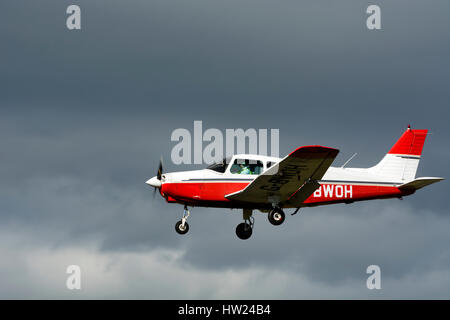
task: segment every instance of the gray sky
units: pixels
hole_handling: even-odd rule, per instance
[[[367,1],[268,1],[144,0],[122,1],[31,1],[5,0],[0,3],[0,137],[0,298],[289,298],[450,298],[450,217],[448,207],[449,182],[443,181],[402,200],[377,201],[305,209],[278,228],[271,226],[264,215],[256,213],[256,228],[250,241],[241,241],[234,235],[235,226],[242,221],[238,210],[195,208],[190,218],[190,232],[182,238],[174,232],[174,225],[181,215],[183,207],[152,198],[152,189],[143,183],[155,174],[160,156],[164,156],[167,172],[193,168],[170,164],[171,132],[177,128],[193,129],[193,120],[202,120],[205,128],[279,128],[281,156],[301,145],[320,144],[341,149],[334,165],[340,165],[355,152],[359,153],[350,165],[365,168],[378,162],[408,125],[430,130],[417,175],[450,177],[449,151],[450,7],[448,0],[423,1],[377,1],[382,13],[382,30],[370,31],[365,27]],[[65,23],[67,5],[77,3],[82,9],[82,31],[67,31]],[[76,293],[65,288],[67,265],[78,264],[82,269],[82,290]],[[382,290],[367,290],[365,268],[374,263],[382,269]]]

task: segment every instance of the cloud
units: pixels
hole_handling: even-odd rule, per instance
[[[439,268],[431,261],[431,268],[392,276],[390,267],[391,261],[381,263],[382,273],[382,291],[368,290],[365,286],[366,276],[364,264],[359,268],[351,268],[352,275],[338,282],[313,279],[305,271],[288,268],[283,263],[263,264],[230,268],[208,269],[193,267],[185,258],[190,252],[192,248],[179,249],[175,248],[140,251],[102,251],[91,245],[58,247],[50,249],[39,245],[34,245],[29,234],[1,232],[0,251],[3,258],[0,264],[2,275],[0,290],[0,298],[86,299],[97,298],[118,299],[246,299],[290,299],[307,298],[343,299],[390,298],[400,299],[411,298],[448,298],[449,273],[448,268]],[[68,276],[65,272],[68,265],[76,264],[81,267],[81,291],[73,291],[66,289],[65,284]],[[337,278],[341,277],[339,261],[323,251],[322,256],[331,261],[319,261],[316,266],[327,270],[321,274]],[[370,260],[374,262],[379,262],[379,253],[375,253]],[[354,251],[354,247],[344,248],[350,252]],[[249,252],[246,259],[252,259],[253,255]],[[343,262],[348,263],[345,256],[341,256]],[[291,253],[285,250],[285,257]],[[417,258],[422,255],[418,252]]]
[[[425,298],[448,298],[441,285],[446,282],[450,260],[450,251],[445,245],[449,240],[450,216],[443,217],[431,211],[416,210],[406,201],[392,200],[304,209],[281,226],[275,227],[269,224],[265,215],[256,212],[255,233],[250,241],[241,241],[235,237],[234,227],[242,219],[239,211],[193,208],[190,220],[191,232],[182,238],[174,232],[173,225],[179,218],[181,207],[163,204],[158,198],[151,203],[149,189],[145,195],[125,187],[89,185],[77,179],[35,180],[15,199],[24,205],[12,204],[17,209],[8,217],[2,215],[1,252],[4,261],[1,266],[2,297],[49,298],[246,298]],[[65,268],[71,264],[81,265],[85,277],[83,291],[75,293],[65,288]],[[365,288],[367,265],[376,264],[381,267],[383,292],[374,293]],[[415,291],[401,290],[413,287],[413,283],[417,284]]]

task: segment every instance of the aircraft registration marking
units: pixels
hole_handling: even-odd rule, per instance
[[[332,197],[341,198],[352,198],[353,196],[353,186],[351,185],[338,185],[328,184],[326,185],[322,185],[313,193],[313,197],[317,197],[334,198]]]

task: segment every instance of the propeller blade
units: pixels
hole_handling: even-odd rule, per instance
[[[155,199],[155,197],[157,189],[160,189],[162,184],[161,180],[163,171],[162,157],[161,157],[158,168],[157,175],[146,181],[146,183],[154,188],[153,195],[153,199]]]
[[[161,180],[161,176],[163,171],[162,162],[162,156],[159,163],[159,165],[157,175],[157,179],[160,180]]]

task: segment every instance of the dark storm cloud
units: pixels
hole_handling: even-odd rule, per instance
[[[450,44],[449,1],[377,1],[382,10],[382,31],[370,32],[365,27],[367,1],[316,1],[309,3],[290,1],[76,1],[82,8],[82,31],[70,32],[65,28],[65,10],[71,1],[3,1],[0,37],[2,43],[0,71],[0,123],[1,145],[0,222],[3,235],[19,235],[20,241],[8,236],[0,250],[12,263],[1,265],[1,279],[20,279],[19,273],[34,275],[26,266],[30,248],[70,251],[74,248],[95,247],[94,254],[84,252],[79,256],[112,256],[137,252],[136,264],[162,250],[171,250],[177,254],[166,274],[168,279],[184,270],[197,281],[200,292],[186,292],[195,297],[215,296],[232,298],[234,291],[218,292],[217,287],[227,285],[215,280],[215,273],[238,273],[250,283],[261,282],[260,293],[275,285],[262,279],[266,273],[275,279],[279,273],[296,280],[284,282],[286,297],[371,297],[364,287],[367,264],[380,264],[391,290],[382,292],[383,297],[411,297],[409,279],[424,278],[416,297],[448,297],[437,280],[449,267],[447,181],[431,186],[404,200],[307,209],[279,228],[274,228],[258,213],[254,238],[244,243],[235,238],[234,227],[242,219],[239,211],[195,208],[190,219],[191,233],[183,239],[174,234],[173,224],[181,216],[181,207],[151,200],[153,190],[143,183],[155,173],[160,154],[164,156],[166,171],[191,168],[170,164],[171,131],[180,127],[192,130],[193,120],[203,120],[203,128],[279,128],[281,155],[300,145],[321,144],[341,149],[336,166],[358,151],[352,166],[368,167],[379,161],[407,126],[430,129],[433,134],[428,136],[417,176],[450,176],[449,161],[448,96]],[[119,261],[111,267],[124,282],[124,297],[138,297],[149,293],[134,275],[135,267]],[[159,296],[171,297],[177,282],[146,278],[166,288]],[[34,288],[20,287],[25,296],[48,296],[36,287],[45,283],[32,281]],[[151,270],[171,264],[165,261],[142,261]],[[43,251],[41,263],[45,271],[53,257]],[[257,281],[246,275],[254,270],[258,270]],[[105,275],[96,269],[100,283]],[[2,297],[11,296],[7,291],[0,291]],[[58,264],[67,261],[58,256]]]
[[[440,41],[448,34],[446,14],[436,6],[431,13],[429,7],[408,2],[407,5],[383,3],[385,31],[370,33],[364,27],[364,5],[350,2],[333,3],[323,2],[302,6],[287,1],[275,4],[271,1],[254,2],[166,1],[147,2],[135,1],[133,5],[126,5],[121,1],[100,2],[80,1],[85,17],[83,31],[69,33],[64,26],[64,16],[57,14],[66,7],[62,3],[57,6],[48,1],[41,1],[28,8],[13,9],[4,24],[10,26],[2,31],[10,41],[5,56],[9,57],[9,63],[4,67],[9,79],[5,84],[10,101],[29,101],[36,97],[60,107],[105,108],[109,110],[152,109],[157,105],[169,106],[179,112],[190,114],[203,114],[205,108],[230,107],[257,107],[264,111],[308,109],[307,115],[316,116],[325,109],[333,116],[342,116],[352,109],[365,115],[377,103],[379,108],[384,99],[396,104],[405,94],[419,96],[423,103],[428,89],[439,90],[429,79],[448,80],[448,73],[441,67],[449,52],[449,45]],[[412,23],[413,17],[433,15],[433,23]],[[26,23],[12,37],[10,29],[26,19]],[[415,13],[402,13],[406,6]],[[445,103],[434,96],[433,103]],[[338,107],[332,102],[336,100],[340,102]],[[370,116],[380,117],[378,112]],[[78,100],[79,106],[71,105]],[[31,10],[36,14],[29,16]]]

